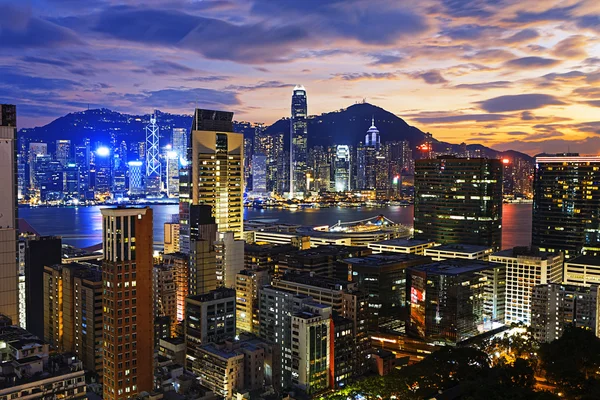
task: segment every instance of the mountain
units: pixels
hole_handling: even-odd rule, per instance
[[[403,119],[384,109],[368,103],[360,103],[341,110],[310,117],[307,121],[309,146],[329,146],[335,144],[344,144],[355,145],[364,140],[365,134],[371,124],[372,118],[380,132],[381,142],[407,140],[414,149],[426,140],[426,133],[406,123]],[[84,138],[90,138],[92,143],[99,142],[108,144],[111,139],[111,135],[115,135],[117,140],[138,141],[145,141],[145,126],[149,123],[150,115],[136,115],[124,114],[107,109],[94,109],[68,114],[53,121],[45,126],[19,130],[21,137],[46,141],[50,144],[50,152],[56,140],[69,139],[77,145]],[[156,110],[157,122],[160,128],[161,146],[170,143],[172,128],[191,128],[192,116],[164,113]],[[478,144],[467,145],[468,150],[480,149],[488,157],[498,157],[507,156],[531,160],[530,156],[514,151],[500,152]],[[266,128],[266,134],[284,133],[286,149],[289,145],[290,118],[283,118]],[[244,133],[245,137],[253,137],[254,129],[250,123],[236,122],[233,128],[238,132]],[[450,147],[455,151],[459,151],[459,145],[433,140],[434,151],[443,151]]]

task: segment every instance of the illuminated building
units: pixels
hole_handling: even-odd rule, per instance
[[[407,318],[406,330],[410,335],[436,343],[445,344],[455,344],[489,330],[496,328],[501,325],[486,323],[491,320],[491,316],[486,315],[485,308],[486,297],[485,292],[487,286],[499,283],[489,279],[485,271],[491,268],[496,268],[494,264],[476,260],[447,260],[408,268],[406,272],[406,287],[409,291],[408,295],[409,303],[409,314]]]
[[[244,331],[245,332],[258,334],[259,328],[258,312],[259,310],[259,292],[262,287],[269,284],[270,278],[269,270],[266,268],[252,270],[248,269],[240,271],[236,276],[236,282],[235,286],[236,294],[236,324],[238,332]]]
[[[197,360],[191,370],[197,375],[199,380],[202,385],[208,388],[218,395],[225,399],[233,399],[235,390],[240,390],[244,388],[244,354],[240,352],[230,350],[221,345],[207,344],[198,348],[195,354],[197,354]]]
[[[164,254],[163,257],[164,263],[172,266],[176,292],[176,307],[177,311],[176,322],[178,324],[185,320],[185,300],[189,293],[189,261],[187,256],[181,253],[175,253],[173,254]]]
[[[598,337],[600,333],[598,326],[600,305],[599,287],[596,285],[588,286],[554,283],[537,285],[533,288],[531,308],[531,328],[533,332],[533,337],[539,342],[548,343],[560,338],[567,327],[571,326],[591,331]]]
[[[338,145],[337,147],[335,165],[335,190],[339,192],[350,191],[350,186],[351,168],[350,151],[349,146],[345,145]]]
[[[338,278],[357,283],[360,291],[368,294],[368,322],[370,332],[385,328],[398,329],[403,325],[407,312],[406,301],[406,268],[425,264],[431,261],[428,258],[411,254],[374,254],[363,257],[348,258],[341,261],[338,268]]]
[[[179,191],[179,168],[180,160],[178,155],[176,151],[171,151],[167,153],[167,166],[166,170],[167,192],[168,197],[178,197]]]
[[[148,361],[153,359],[153,296],[152,292],[153,248],[153,213],[151,208],[123,208],[102,208],[103,244],[103,319],[104,323],[103,336],[104,347],[103,352],[103,399],[122,400],[131,398],[144,391],[153,391],[153,364]]]
[[[112,177],[112,171],[110,153],[110,149],[106,147],[100,147],[96,149],[94,159],[95,175],[94,192],[96,196],[103,194],[109,193],[111,187]]]
[[[75,163],[79,169],[80,177],[79,176],[80,197],[84,199],[86,195],[90,188],[90,152],[89,139],[85,139],[88,142],[83,145],[79,146],[75,146]]]
[[[267,193],[267,157],[263,154],[259,153],[255,153],[252,158],[252,191],[256,193]]]
[[[183,164],[187,159],[187,149],[189,141],[188,132],[186,128],[173,128],[172,135],[172,149],[177,155],[179,159]]]
[[[589,285],[593,284],[600,285],[600,257],[592,255],[585,255],[567,260],[565,260],[564,267],[564,282],[572,284]]]
[[[154,308],[154,318],[165,316],[169,317],[171,324],[171,329],[170,336],[174,336],[175,334],[177,318],[177,291],[175,279],[175,269],[173,265],[167,264],[155,265],[153,269],[153,286]],[[155,337],[155,343],[158,344],[158,339]]]
[[[156,122],[156,116],[153,114],[150,118],[150,123],[145,127],[146,137],[146,148],[145,146],[146,154],[145,161],[146,165],[145,182],[145,186],[146,194],[152,196],[156,196],[160,194],[161,182],[161,169],[159,157],[159,128]]]
[[[181,175],[180,180],[180,202],[181,248],[183,252],[189,252],[190,205],[206,205],[211,206],[211,211],[220,232],[232,231],[237,239],[242,237],[243,225],[243,134],[233,133],[233,113],[218,111],[196,109],[192,128],[190,165],[187,176]]]
[[[48,155],[47,147],[47,143],[29,143],[29,157],[28,155],[29,169],[30,187],[34,188],[38,187],[36,180],[36,176],[35,169],[36,165],[35,163],[37,155]]]
[[[436,159],[417,160],[416,165],[415,180],[414,235],[416,239],[430,240],[443,244],[456,243],[487,246],[497,249],[501,248],[502,208],[502,165],[500,160],[486,159],[471,159],[448,157],[440,157]]]
[[[18,184],[17,171],[17,150],[16,141],[17,137],[16,110],[15,105],[0,104],[0,182],[2,182],[3,194],[0,198],[0,246],[1,250],[0,255],[0,312],[18,324],[19,320],[18,303],[18,277],[17,248],[17,188]]]
[[[455,244],[447,244],[445,245],[440,245],[427,248],[424,251],[424,255],[432,258],[432,260],[437,261],[448,259],[454,259],[487,260],[490,254],[492,254],[494,249],[490,247],[486,246]]]
[[[289,190],[291,199],[292,197],[304,194],[307,190],[306,185],[307,159],[308,148],[307,145],[307,97],[305,88],[300,85],[296,85],[293,90],[291,108],[290,131],[290,185]]]
[[[191,223],[190,232],[191,244],[189,254],[189,291],[190,295],[200,295],[216,289],[218,285],[217,278],[217,255],[214,244],[217,237],[217,226],[215,222],[215,218],[211,216],[211,207],[206,205],[191,205],[189,213],[189,219]],[[183,244],[181,241],[181,232],[180,235],[180,243]]]
[[[69,163],[64,167],[63,174],[64,174],[63,191],[66,196],[77,199],[79,197],[81,190],[80,183],[81,185],[80,170],[76,163]]]
[[[366,246],[372,250],[374,254],[383,253],[404,253],[409,254],[424,255],[425,250],[434,246],[434,242],[426,240],[408,239],[391,239],[387,240],[370,243]]]
[[[145,191],[144,186],[144,182],[143,161],[131,161],[128,163],[129,169],[129,195],[143,195]]]
[[[101,356],[102,350],[103,325],[102,314],[102,274],[100,270],[76,263],[60,265],[44,266],[43,282],[44,314],[43,338],[60,352],[70,352],[75,354],[82,362],[85,369],[96,374],[100,382],[102,382],[103,365]]]
[[[72,158],[71,153],[71,140],[57,140],[56,145],[55,160],[61,163],[63,167],[67,165],[67,163],[71,161]]]
[[[574,154],[559,154],[550,157],[537,157],[534,182],[534,201],[532,221],[532,245],[537,246],[543,251],[552,252],[562,251],[567,259],[579,255],[584,247],[600,248],[600,156],[585,157]]]
[[[244,267],[244,241],[235,239],[233,232],[218,232],[214,245],[216,256],[216,267],[217,285],[231,288],[235,287],[236,276]]]
[[[536,248],[517,247],[495,253],[489,256],[489,261],[506,265],[506,291],[505,324],[518,323],[523,323],[527,325],[531,324],[531,298],[533,289],[537,284],[560,283],[563,277],[563,255],[559,253],[545,253]]]
[[[164,223],[164,248],[163,253],[165,254],[178,253],[180,250],[180,237],[179,239],[180,225],[178,219],[179,216],[176,214],[172,216],[172,221]]]

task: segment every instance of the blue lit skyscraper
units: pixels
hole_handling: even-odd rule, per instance
[[[129,169],[129,195],[144,195],[144,176],[143,161],[131,161],[128,163]]]
[[[290,197],[294,197],[295,193],[306,193],[307,151],[307,98],[305,88],[300,85],[296,85],[293,90],[291,109],[290,132],[290,190]]]
[[[145,177],[146,193],[153,196],[156,196],[160,194],[161,182],[161,174],[159,148],[159,128],[156,122],[156,116],[152,115],[150,119],[150,124],[146,126],[146,175]]]

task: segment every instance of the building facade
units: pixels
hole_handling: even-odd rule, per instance
[[[305,194],[307,190],[306,182],[307,160],[308,149],[307,144],[308,137],[307,130],[307,97],[305,88],[300,85],[296,85],[293,90],[291,108],[290,131],[290,184],[289,189],[291,197],[301,194]]]

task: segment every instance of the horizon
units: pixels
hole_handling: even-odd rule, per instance
[[[41,126],[65,114],[88,108],[107,108],[129,114],[146,114],[155,108],[178,114],[195,106],[233,111],[239,120],[270,123],[289,115],[292,88],[297,84],[306,86],[309,116],[338,110],[341,104],[365,101],[376,104],[443,142],[480,144],[503,151],[510,149],[530,154],[561,151],[600,152],[600,118],[596,117],[600,101],[600,41],[600,5],[590,0],[575,2],[518,2],[507,0],[497,3],[430,0],[420,3],[389,1],[272,2],[260,0],[192,1],[153,0],[148,4],[114,1],[74,4],[70,1],[32,0],[23,5],[0,0],[3,10],[0,48],[8,49],[0,62],[0,102],[16,104],[19,108],[18,128]]]

